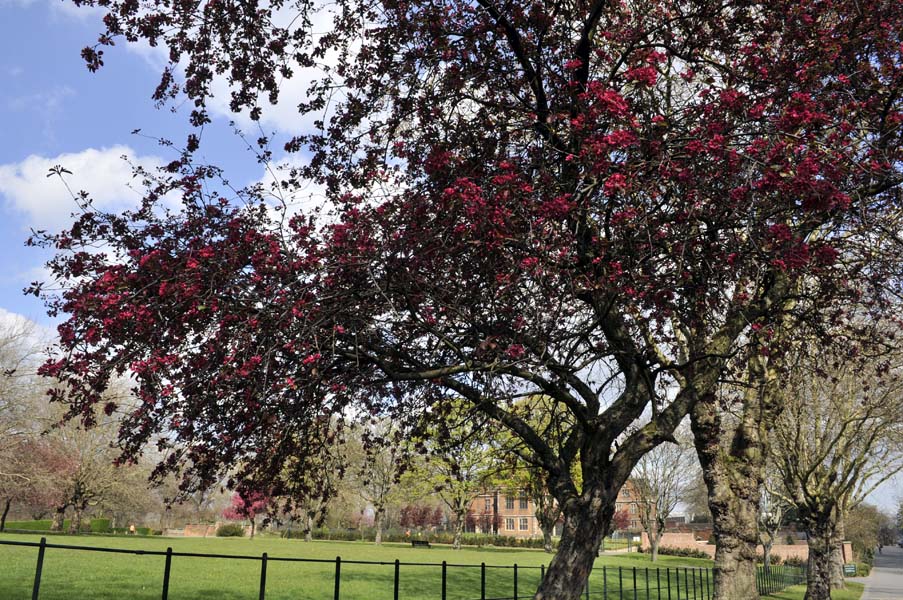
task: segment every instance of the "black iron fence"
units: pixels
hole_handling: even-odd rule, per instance
[[[31,600],[39,600],[45,556],[48,550],[83,551],[165,557],[161,584],[162,600],[169,599],[172,562],[174,558],[205,558],[256,561],[260,562],[259,581],[259,600],[265,600],[267,587],[267,566],[272,562],[328,564],[333,572],[333,599],[348,598],[342,592],[343,566],[366,565],[384,568],[382,576],[387,588],[391,581],[393,600],[401,599],[400,584],[405,567],[434,568],[441,583],[438,595],[441,600],[449,600],[449,569],[459,573],[464,568],[473,584],[468,591],[463,593],[460,584],[453,595],[456,600],[515,600],[532,597],[534,591],[545,575],[546,566],[464,564],[443,562],[403,563],[398,560],[391,562],[333,559],[319,559],[269,556],[266,552],[260,555],[229,555],[173,551],[171,547],[165,551],[110,548],[48,543],[44,537],[39,543],[1,540],[0,545],[24,546],[38,548]],[[713,592],[712,569],[687,567],[649,568],[603,566],[592,571],[583,593],[585,600],[710,600]],[[757,586],[760,594],[772,593],[805,580],[805,570],[791,567],[758,567]],[[487,572],[492,575],[492,585],[487,586]],[[424,578],[421,571],[417,576],[418,580]],[[479,573],[478,587],[474,576]]]
[[[790,586],[806,583],[807,573],[806,569],[801,567],[781,566],[773,566],[766,568],[760,565],[757,569],[757,588],[759,595],[766,595],[776,593]]]

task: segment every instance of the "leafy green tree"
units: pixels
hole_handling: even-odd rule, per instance
[[[492,437],[487,434],[491,430],[485,416],[463,401],[457,400],[435,406],[434,410],[443,411],[442,419],[423,423],[424,439],[420,442],[425,453],[422,459],[408,476],[408,480],[420,481],[420,485],[435,492],[448,508],[452,518],[453,548],[460,549],[462,536],[472,502],[480,495],[496,483],[496,470],[492,460]]]

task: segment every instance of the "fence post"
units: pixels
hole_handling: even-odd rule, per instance
[[[480,595],[481,600],[486,600],[486,567],[485,562],[481,562],[481,597]]]
[[[623,600],[623,590],[622,571],[622,567],[619,566],[618,569],[619,594],[619,600]]]
[[[660,568],[656,568],[656,576],[657,584],[656,588],[657,592],[657,597],[656,595],[657,600],[661,600],[661,585],[660,572]]]
[[[541,575],[540,579],[540,583],[542,583],[544,581],[545,575],[545,566],[546,565],[542,564],[540,566]]]
[[[685,566],[684,569],[684,585],[685,599],[689,600],[689,594],[690,588],[688,578],[688,570]]]
[[[162,600],[168,600],[169,586],[171,569],[172,547],[167,547],[164,572],[162,596]]]
[[[636,567],[632,567],[633,574],[632,572],[633,578],[633,596],[634,600],[638,600],[637,579],[637,574]]]
[[[678,567],[675,567],[675,574],[676,592],[677,600],[680,600],[681,596],[680,579],[680,572]]]
[[[447,594],[447,564],[445,560],[443,560],[441,573],[442,577],[441,584],[441,600],[446,600]]]
[[[260,586],[259,593],[259,600],[265,600],[266,579],[267,565],[267,561],[268,559],[266,551],[262,554],[261,561]]]
[[[650,588],[649,573],[649,569],[647,566],[645,569],[646,595],[646,600],[649,600],[650,596]]]
[[[671,585],[670,572],[670,568],[666,568],[666,579],[668,592],[667,597],[668,595],[668,600],[672,600]]]
[[[396,558],[394,568],[394,592],[393,596],[394,600],[399,600],[399,595],[400,563],[399,559]]]
[[[607,570],[605,566],[603,566],[603,600],[607,600],[608,599],[607,588]]]
[[[32,600],[38,600],[40,584],[42,575],[43,564],[46,546],[46,537],[41,537],[36,567],[35,577],[33,587]]]
[[[692,578],[693,596],[694,600],[697,600],[697,596],[696,575],[697,569],[694,568],[692,571]]]
[[[341,557],[337,555],[335,563],[335,569],[334,592],[334,600],[339,600],[340,596],[340,584],[341,562]]]
[[[518,596],[518,567],[516,563],[514,563],[513,568],[513,594],[514,600],[517,600]]]

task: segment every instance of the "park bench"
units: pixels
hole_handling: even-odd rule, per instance
[[[423,547],[430,548],[430,542],[426,540],[411,540],[411,543],[412,547]]]

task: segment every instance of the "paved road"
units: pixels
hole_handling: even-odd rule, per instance
[[[875,556],[874,566],[869,577],[865,579],[866,587],[860,600],[903,600],[903,549],[895,546],[885,546],[881,554]]]

